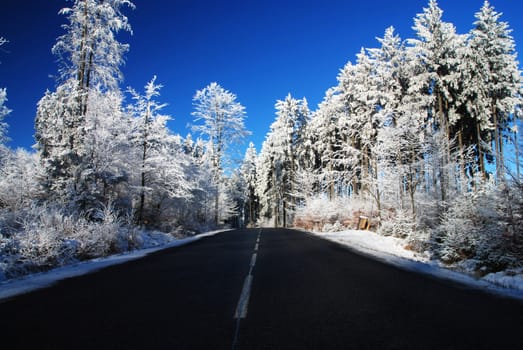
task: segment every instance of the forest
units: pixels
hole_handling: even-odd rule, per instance
[[[403,238],[406,246],[451,266],[465,265],[479,273],[523,270],[523,186],[520,171],[518,124],[523,104],[523,80],[510,27],[488,1],[477,11],[471,32],[459,34],[452,23],[442,21],[442,8],[433,0],[413,20],[414,38],[401,39],[390,26],[374,48],[364,48],[339,71],[336,85],[326,91],[324,99],[314,111],[310,110],[306,98],[296,99],[291,94],[276,102],[274,120],[259,153],[251,142],[240,165],[233,162],[228,149],[250,135],[243,122],[247,112],[234,93],[213,82],[194,93],[192,134],[184,136],[173,133],[166,125],[171,116],[163,114],[162,87],[154,76],[140,90],[121,88],[123,62],[130,45],[117,41],[117,33],[132,30],[124,11],[135,8],[130,0],[76,0],[59,12],[66,20],[63,33],[51,47],[58,60],[56,90],[43,92],[35,116],[35,151],[11,150],[6,145],[8,126],[4,119],[10,114],[6,88],[0,89],[0,247],[0,280],[84,260],[145,247],[218,227],[270,226],[295,227],[318,231],[340,231],[355,228],[363,216],[378,234]],[[1,46],[10,38],[0,38]]]

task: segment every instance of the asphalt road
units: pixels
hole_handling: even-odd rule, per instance
[[[338,245],[297,231],[273,229],[231,231],[203,239],[186,246],[165,250],[135,261],[107,268],[92,274],[62,281],[52,287],[27,294],[0,303],[0,348],[5,349],[339,349],[523,349],[523,302],[496,296],[453,283],[399,269],[354,253]]]

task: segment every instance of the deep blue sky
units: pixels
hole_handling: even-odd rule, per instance
[[[274,118],[274,105],[277,99],[283,99],[289,93],[298,98],[306,97],[312,110],[322,100],[325,90],[336,84],[336,75],[346,62],[354,60],[361,47],[377,47],[376,37],[382,37],[386,27],[393,25],[403,39],[413,36],[413,17],[429,4],[427,0],[232,0],[134,0],[137,9],[124,11],[129,17],[134,33],[120,35],[120,41],[130,43],[130,51],[126,56],[127,63],[122,69],[125,76],[122,88],[130,86],[140,91],[154,74],[163,85],[161,101],[170,104],[164,111],[175,118],[169,127],[184,136],[188,133],[187,124],[191,122],[192,100],[195,91],[214,81],[235,94],[247,110],[246,127],[254,133],[250,138],[259,149]],[[64,33],[60,26],[67,20],[57,12],[72,3],[62,0],[3,0],[0,6],[0,35],[11,41],[0,49],[0,86],[8,89],[8,105],[13,111],[6,120],[9,125],[10,146],[30,148],[34,144],[33,129],[36,104],[47,88],[54,90],[55,82],[50,76],[57,74],[56,59],[50,51],[58,36]],[[468,32],[474,20],[474,15],[482,6],[484,0],[439,0],[439,5],[444,11],[444,20],[455,24],[460,33]],[[491,0],[497,11],[504,13],[502,19],[509,22],[519,51],[523,43],[523,2],[519,0]]]

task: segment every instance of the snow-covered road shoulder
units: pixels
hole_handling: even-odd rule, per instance
[[[22,294],[47,287],[61,280],[79,276],[94,272],[109,266],[120,264],[141,258],[158,251],[188,244],[203,238],[215,235],[230,230],[217,230],[185,238],[176,240],[164,245],[133,251],[126,253],[81,262],[71,265],[61,267],[45,272],[26,276],[16,279],[5,281],[0,283],[0,301]]]
[[[466,274],[454,271],[444,267],[441,263],[430,259],[428,254],[419,254],[404,248],[405,244],[404,240],[398,238],[381,236],[371,231],[347,230],[349,231],[320,233],[316,232],[308,232],[312,235],[335,242],[361,253],[371,256],[379,260],[407,270],[428,274],[440,278],[451,280],[475,288],[479,288],[500,295],[523,300],[523,274],[518,274],[511,276],[502,272],[494,274],[489,274],[479,279]]]

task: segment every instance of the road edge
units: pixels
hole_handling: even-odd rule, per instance
[[[29,293],[36,290],[47,288],[63,280],[93,273],[108,267],[125,263],[143,258],[151,254],[164,250],[176,247],[184,246],[200,240],[204,238],[209,237],[225,232],[231,231],[234,229],[222,229],[208,232],[176,240],[165,245],[138,250],[80,262],[60,267],[47,271],[0,282],[0,303],[17,296]]]
[[[500,297],[508,298],[523,302],[523,292],[519,290],[507,288],[484,280],[477,279],[467,274],[445,268],[434,264],[413,260],[407,258],[394,255],[386,252],[376,251],[355,245],[351,245],[320,235],[322,234],[300,229],[294,229],[317,239],[327,241],[336,245],[349,251],[400,269],[429,276],[441,280],[451,282],[461,287],[465,287],[481,291]]]

